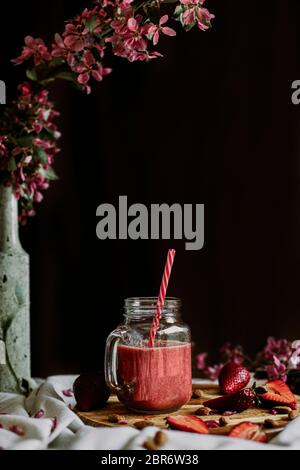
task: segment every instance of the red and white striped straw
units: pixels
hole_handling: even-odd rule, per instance
[[[167,290],[169,281],[176,252],[174,249],[170,249],[168,252],[167,258],[163,275],[156,307],[156,311],[154,316],[149,339],[149,347],[153,347],[155,338],[159,325],[161,318],[165,300]]]

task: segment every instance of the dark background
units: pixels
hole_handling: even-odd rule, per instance
[[[109,58],[115,72],[95,88],[90,98],[64,84],[55,85],[52,95],[61,110],[62,152],[57,158],[56,169],[61,179],[52,185],[35,217],[21,232],[22,242],[31,257],[32,341],[32,374],[43,376],[56,373],[73,372],[101,366],[106,335],[121,321],[123,298],[130,296],[157,294],[167,248],[171,245],[178,249],[169,294],[181,297],[184,304],[184,319],[190,324],[198,350],[208,350],[213,354],[225,340],[241,343],[251,354],[261,347],[269,334],[292,339],[300,337],[300,304],[299,285],[300,263],[300,108],[291,104],[291,83],[300,77],[300,4],[298,0],[253,2],[207,0],[207,7],[217,15],[212,30],[205,33],[195,30],[187,34],[180,30],[176,38],[165,38],[159,46],[165,58],[146,64],[130,64],[121,59]],[[144,241],[99,241],[96,237],[96,207],[103,202],[117,204],[119,195],[128,195],[129,203],[205,203],[205,248],[199,252],[184,251],[184,242]],[[1,79],[7,82],[9,97],[13,96],[16,84],[23,79],[24,68],[13,68],[9,61],[20,53],[24,35],[40,36],[50,41],[55,32],[63,30],[63,21],[87,6],[87,1],[29,0],[25,2],[2,2],[0,38],[1,50]]]

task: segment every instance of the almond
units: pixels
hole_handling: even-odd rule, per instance
[[[221,418],[220,416],[219,422],[220,426],[226,426],[230,424],[230,419],[228,417],[222,416]]]
[[[142,420],[140,421],[136,421],[134,424],[135,428],[141,430],[147,427],[152,426],[152,423],[148,421]]]
[[[162,431],[158,431],[155,436],[154,439],[154,443],[159,447],[161,447],[167,442],[168,438],[166,433]]]
[[[198,416],[209,416],[211,413],[211,409],[207,407],[200,407],[200,408],[196,410],[194,414]]]
[[[143,447],[148,450],[157,450],[160,448],[155,444],[153,439],[148,439],[148,440],[144,442]]]
[[[199,398],[203,397],[203,393],[201,389],[194,389],[193,392],[192,398]]]
[[[279,420],[266,419],[264,422],[264,426],[267,428],[278,428],[286,426],[287,422],[288,421],[283,419]]]
[[[288,416],[289,420],[293,420],[299,416],[299,412],[295,410],[290,410],[288,414]]]

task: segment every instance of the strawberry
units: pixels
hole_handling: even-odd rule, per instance
[[[170,416],[167,418],[167,422],[170,428],[182,431],[203,434],[208,434],[209,432],[208,428],[203,420],[197,416],[189,415],[177,415],[175,416]]]
[[[253,389],[249,388],[244,389],[232,394],[219,397],[204,402],[203,405],[210,408],[221,412],[228,411],[235,411],[240,412],[249,408],[253,407],[256,401],[256,395]]]
[[[227,394],[234,393],[246,387],[250,380],[251,376],[249,371],[243,366],[232,361],[226,364],[221,370],[218,379],[221,393]]]
[[[266,435],[261,429],[259,425],[254,423],[248,422],[244,422],[234,426],[229,433],[228,436],[231,437],[250,440],[262,442],[267,442]]]
[[[290,389],[286,383],[281,380],[273,380],[268,382],[262,387],[257,387],[256,392],[262,401],[271,405],[277,404],[286,405],[295,410],[297,409],[297,402],[295,397]]]

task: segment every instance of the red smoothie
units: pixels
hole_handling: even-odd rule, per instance
[[[172,345],[152,348],[146,347],[136,347],[121,345],[117,347],[118,361],[118,379],[121,386],[123,386],[123,392],[118,395],[121,402],[133,410],[149,412],[159,412],[176,410],[182,406],[190,400],[192,391],[191,360],[191,345],[188,343],[173,343]]]

